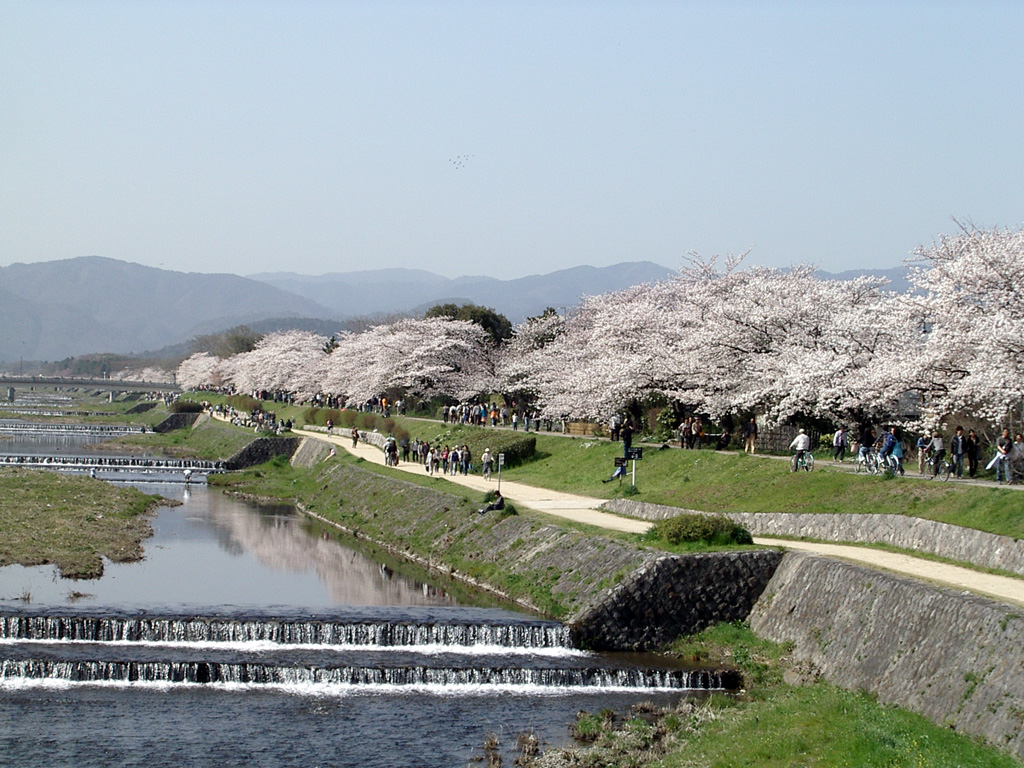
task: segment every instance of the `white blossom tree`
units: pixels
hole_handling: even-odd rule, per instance
[[[915,299],[920,313],[927,323],[923,357],[916,369],[933,419],[958,411],[970,411],[997,424],[1024,401],[1024,231],[1003,229],[984,230],[961,226],[961,233],[941,237],[935,244],[916,249],[911,279],[922,294]]]
[[[192,355],[180,363],[176,372],[176,382],[184,389],[199,389],[207,387],[215,387],[223,385],[223,377],[220,371],[222,361],[217,357],[206,352],[200,352]]]

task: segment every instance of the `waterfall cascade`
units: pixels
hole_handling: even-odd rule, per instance
[[[7,614],[0,617],[0,680],[53,680],[71,683],[132,682],[298,686],[387,686],[453,689],[518,688],[723,690],[739,687],[738,676],[728,671],[640,666],[613,657],[574,650],[569,630],[558,622],[519,620],[499,622],[352,620],[311,620],[258,618],[142,617]]]

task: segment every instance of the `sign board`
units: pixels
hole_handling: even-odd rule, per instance
[[[623,457],[614,457],[614,467],[624,467],[627,463],[627,459]]]
[[[498,456],[498,465],[499,467],[504,465],[505,461],[505,454],[503,453],[499,453]]]
[[[638,447],[630,447],[626,452],[625,458],[635,460],[642,460],[642,455],[643,449]]]

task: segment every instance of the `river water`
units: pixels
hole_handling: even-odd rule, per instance
[[[60,579],[51,567],[0,567],[0,765],[110,766],[220,765],[225,766],[465,766],[481,755],[486,734],[497,734],[509,766],[518,733],[531,730],[547,745],[567,743],[570,724],[579,710],[624,709],[638,701],[670,702],[687,693],[681,689],[715,686],[712,679],[649,656],[596,655],[575,650],[565,628],[414,570],[316,525],[287,506],[260,506],[233,499],[203,485],[162,482],[137,485],[184,503],[159,509],[141,563],[106,564],[103,577],[89,582]]]

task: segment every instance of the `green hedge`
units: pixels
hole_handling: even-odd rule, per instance
[[[227,404],[237,411],[250,413],[262,410],[262,406],[260,401],[250,396],[244,395],[232,395],[227,398]]]
[[[716,545],[743,544],[753,544],[753,537],[747,529],[722,515],[708,515],[686,513],[658,522],[647,535],[674,545],[690,542],[700,542]]]

